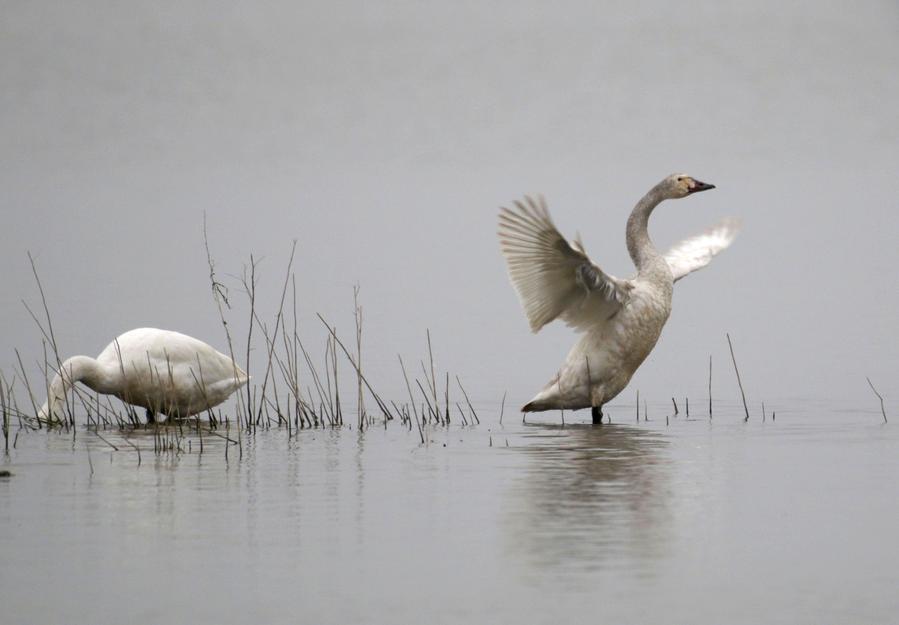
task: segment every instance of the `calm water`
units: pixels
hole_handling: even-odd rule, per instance
[[[226,463],[221,439],[206,439],[205,452],[154,456],[150,435],[131,438],[142,448],[142,462],[117,432],[103,434],[119,451],[82,429],[76,434],[25,433],[1,465],[15,474],[0,481],[0,623],[562,623],[891,623],[899,620],[899,594],[895,593],[899,555],[899,429],[871,410],[847,410],[794,402],[794,410],[778,412],[777,421],[743,423],[737,407],[719,408],[714,418],[664,419],[666,407],[649,405],[650,422],[636,423],[627,408],[612,409],[613,425],[595,428],[568,414],[563,428],[556,412],[528,425],[507,413],[503,427],[484,414],[481,427],[431,430],[427,447],[398,424],[366,431],[305,431],[289,441],[285,432],[260,432],[246,444],[242,461],[232,447]]]

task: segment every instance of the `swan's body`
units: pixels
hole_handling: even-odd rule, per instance
[[[152,328],[142,328],[129,331],[117,337],[95,359],[85,356],[74,356],[64,361],[59,372],[50,384],[48,401],[40,408],[39,417],[50,420],[59,418],[65,405],[67,390],[78,381],[100,393],[113,395],[128,403],[146,408],[149,420],[157,413],[172,417],[187,417],[218,405],[249,380],[248,376],[228,357],[202,341],[180,333]]]
[[[670,314],[674,282],[709,263],[712,257],[730,244],[738,231],[738,221],[729,219],[699,235],[683,241],[663,256],[654,247],[648,235],[648,219],[653,209],[663,200],[679,198],[714,187],[678,173],[665,179],[650,190],[633,209],[627,224],[627,248],[637,269],[637,275],[625,281],[605,273],[589,259],[579,239],[569,243],[555,228],[543,199],[516,203],[517,211],[503,209],[500,215],[499,234],[510,275],[534,333],[557,317],[584,334],[571,350],[558,373],[522,410],[527,411],[592,408],[594,423],[601,423],[601,407],[625,388],[636,370],[654,347]]]

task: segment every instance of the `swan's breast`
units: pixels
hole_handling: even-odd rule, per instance
[[[625,367],[633,372],[642,363],[656,343],[671,312],[671,288],[660,288],[655,285],[637,283],[628,302],[621,311],[615,327],[619,354]]]

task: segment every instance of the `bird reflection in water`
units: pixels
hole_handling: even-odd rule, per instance
[[[572,425],[529,425],[519,450],[528,456],[528,463],[512,494],[512,519],[509,523],[510,548],[543,571],[548,567],[563,573],[601,568],[634,569],[637,574],[665,551],[670,492],[665,438],[657,433],[621,425],[601,427]]]

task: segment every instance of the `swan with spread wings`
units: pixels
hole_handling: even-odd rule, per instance
[[[712,257],[730,245],[739,230],[739,220],[728,218],[699,235],[684,240],[663,255],[656,250],[648,234],[648,220],[654,208],[664,200],[683,198],[715,187],[685,174],[672,174],[656,185],[637,203],[627,222],[625,242],[638,273],[630,279],[620,279],[606,273],[590,259],[579,239],[569,242],[556,229],[542,197],[515,203],[516,210],[502,208],[499,218],[499,237],[511,281],[517,292],[533,332],[559,318],[582,335],[570,352],[558,373],[522,410],[527,412],[560,409],[574,410],[591,407],[594,424],[602,423],[602,406],[621,392],[655,345],[670,314],[674,282],[708,264]]]

